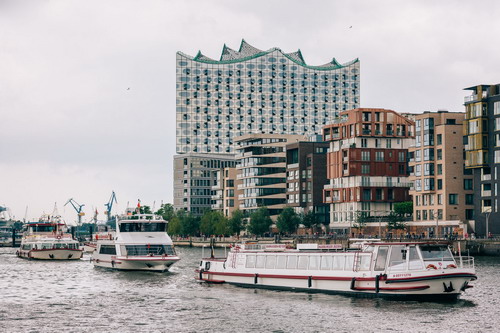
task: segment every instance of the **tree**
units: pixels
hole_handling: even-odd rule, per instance
[[[173,205],[169,203],[165,204],[162,204],[160,208],[155,214],[158,215],[163,216],[161,217],[167,221],[170,221],[175,215],[175,211]]]
[[[366,212],[356,212],[355,216],[354,217],[354,228],[358,229],[361,234],[362,232],[362,231],[366,225],[366,224],[368,221],[368,216]]]
[[[409,201],[405,202],[399,202],[394,204],[394,212],[400,216],[402,217],[411,216],[413,212],[413,203],[412,201]]]
[[[239,235],[243,227],[243,222],[244,214],[242,211],[238,210],[234,210],[231,215],[231,217],[228,222],[229,233],[234,234]]]
[[[191,236],[195,235],[199,233],[200,222],[199,218],[198,218],[187,212],[183,210],[179,210],[176,215],[179,219],[180,220],[181,228],[180,234],[186,236]]]
[[[403,216],[394,212],[395,211],[391,211],[387,218],[388,218],[388,222],[387,227],[390,230],[403,230],[406,228],[406,224],[403,221]]]
[[[293,233],[297,228],[300,223],[300,219],[297,213],[290,207],[286,207],[277,218],[276,225],[280,232],[285,233]]]
[[[181,220],[176,215],[169,220],[168,221],[168,234],[171,235],[181,235],[182,228],[181,225]]]
[[[200,232],[206,235],[228,235],[228,229],[227,220],[224,215],[220,212],[216,211],[206,211],[201,219],[200,226]]]
[[[305,228],[313,228],[313,229],[319,224],[319,220],[316,214],[311,210],[310,210],[305,214],[303,215],[302,220],[302,224],[303,224]]]
[[[249,223],[247,227],[248,231],[252,234],[257,235],[255,236],[261,235],[269,230],[270,225],[271,227],[272,221],[270,217],[268,209],[265,207],[259,207],[255,212],[251,214]]]

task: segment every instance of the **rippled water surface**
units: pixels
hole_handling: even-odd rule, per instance
[[[0,248],[0,332],[172,332],[396,332],[498,332],[500,328],[500,258],[476,258],[478,279],[459,301],[453,303],[407,302],[330,295],[247,289],[224,285],[213,285],[201,284],[194,280],[194,270],[201,256],[201,249],[187,248],[176,248],[182,260],[166,273],[136,272],[123,272],[94,268],[88,259],[72,262],[53,262],[31,261],[15,257],[13,248]]]

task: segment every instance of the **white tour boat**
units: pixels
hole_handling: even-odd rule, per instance
[[[476,279],[473,257],[454,257],[446,243],[423,243],[411,242],[389,243],[372,241],[361,243],[359,250],[342,251],[339,244],[326,245],[310,244],[298,244],[295,250],[281,244],[240,244],[232,247],[226,258],[202,258],[195,278],[204,281],[214,283],[228,283],[241,286],[316,292],[355,294],[366,296],[385,297],[421,298],[438,301],[446,299],[454,299],[471,286],[469,282]]]
[[[25,225],[25,229],[19,250],[17,251],[17,255],[22,258],[32,259],[57,260],[79,260],[82,256],[82,251],[79,246],[79,242],[73,238],[71,234],[67,232],[67,228],[65,224],[61,222],[60,216],[51,216],[45,215],[37,222],[30,222]]]
[[[92,256],[92,260],[95,266],[115,269],[120,270],[133,270],[166,271],[180,258],[176,255],[173,243],[166,231],[167,226],[167,222],[160,217],[153,214],[138,214],[136,215],[124,215],[117,218],[116,227],[116,232],[109,235],[107,239],[98,238],[97,243],[97,247]]]

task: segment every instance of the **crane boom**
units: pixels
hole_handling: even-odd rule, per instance
[[[106,208],[106,210],[107,220],[110,221],[111,219],[111,212],[113,205],[113,203],[117,203],[117,201],[116,196],[114,191],[113,190],[110,198],[108,202],[109,203],[104,204]]]
[[[85,206],[85,204],[79,204],[72,198],[70,198],[65,204],[64,206],[66,206],[69,202],[78,214],[78,224],[81,225],[81,218],[86,214],[82,212],[82,211],[83,206]]]

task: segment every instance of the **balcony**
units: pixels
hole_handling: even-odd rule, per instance
[[[491,192],[493,191],[489,190],[482,190],[481,195],[483,197],[491,197]]]
[[[491,174],[483,174],[481,180],[484,181],[491,181]]]
[[[299,167],[299,163],[294,163],[292,164],[288,164],[287,167],[289,169],[297,168]]]

